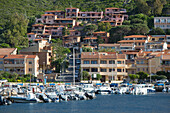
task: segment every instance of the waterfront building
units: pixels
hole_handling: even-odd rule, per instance
[[[39,59],[39,66],[42,71],[44,65],[45,69],[45,70],[50,69],[51,65],[51,58],[53,57],[51,44],[48,43],[47,40],[39,39],[35,39],[33,44],[31,45],[30,46],[30,47],[23,49],[22,48],[19,52],[20,54],[29,55],[38,55]]]
[[[164,30],[166,29],[170,29],[170,17],[154,17],[154,27],[157,28],[159,27],[160,28]]]
[[[127,78],[126,65],[126,55],[124,54],[119,54],[115,52],[82,52],[81,55],[81,74],[83,70],[84,71],[87,71],[92,77],[92,74],[98,74],[102,75],[102,81],[115,80],[122,80],[126,78]],[[113,76],[113,80],[112,78]]]
[[[81,42],[81,46],[92,46],[96,48],[97,48],[97,44],[98,46],[97,41],[97,37],[85,37],[84,39],[83,37],[83,42]]]
[[[2,68],[4,72],[5,71],[12,73],[16,72],[16,73],[20,75],[27,74],[31,74],[35,76],[36,78],[39,73],[39,59],[37,55],[7,55],[3,57],[1,55],[0,59],[1,61],[0,66],[2,71]],[[3,64],[2,62],[3,59]]]
[[[0,55],[16,55],[17,53],[17,48],[0,48]]]
[[[162,64],[162,68],[161,66],[162,70],[162,71],[169,72],[170,72],[170,51],[166,53],[161,56]]]

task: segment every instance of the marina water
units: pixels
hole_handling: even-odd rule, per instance
[[[97,95],[97,98],[96,98],[92,100],[76,101],[72,101],[57,103],[13,103],[12,105],[8,106],[0,106],[0,113],[56,113],[54,112],[61,113],[169,113],[170,111],[170,93],[165,93],[159,92],[161,93],[156,92],[156,93],[145,95]]]

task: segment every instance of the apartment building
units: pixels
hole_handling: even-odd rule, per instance
[[[36,78],[39,73],[39,59],[37,55],[7,55],[5,56],[1,56],[0,59],[0,69],[4,71],[6,71],[12,73],[16,72],[17,73],[20,75],[27,74],[31,74],[35,76]]]
[[[20,52],[20,54],[29,55],[37,55],[39,58],[39,66],[42,71],[43,67],[44,66],[46,70],[50,69],[51,65],[51,59],[53,55],[52,53],[52,49],[51,44],[48,43],[47,40],[39,39],[34,40],[34,43],[29,47],[25,49],[21,49]]]
[[[115,26],[122,25],[123,21],[128,19],[128,15],[125,14],[127,13],[126,9],[118,8],[106,8],[105,11],[105,17],[103,21],[104,22],[108,22],[112,25],[110,26]]]
[[[157,28],[159,27],[160,28],[164,30],[166,29],[170,29],[170,17],[154,17],[154,27]]]
[[[165,35],[151,35],[148,39],[148,40],[145,45],[145,51],[162,51],[167,49],[167,36]]]
[[[162,64],[162,68],[161,66],[162,70],[162,71],[169,72],[170,72],[170,52],[168,53],[166,53],[161,56]]]
[[[119,41],[118,42],[118,43],[123,44],[134,44],[135,48],[135,50],[141,50],[139,49],[145,50],[145,43],[147,42],[148,38],[148,36],[142,35],[132,35],[128,36],[125,36],[123,40]]]
[[[92,46],[96,48],[97,48],[97,37],[85,37],[84,39],[83,37],[83,42],[81,42],[81,46]]]
[[[91,12],[93,11],[89,12],[80,12],[79,8],[66,8],[66,18],[72,18],[76,19],[77,17],[77,20],[86,21],[94,21],[101,20],[103,17],[103,12]]]
[[[112,76],[113,78],[113,80],[124,80],[122,79],[127,78],[126,65],[126,58],[125,54],[118,54],[115,52],[82,52],[81,55],[81,72],[84,71],[90,72],[89,73],[90,75],[94,74],[98,74],[102,75],[102,81],[105,81],[112,80]]]
[[[57,16],[57,18],[65,18],[65,12],[64,11],[56,10],[53,10],[49,11],[45,11],[45,14],[53,14]]]
[[[105,43],[109,43],[108,42],[110,35],[110,33],[102,31],[98,31],[100,32],[93,32],[93,37],[99,37],[103,39]]]
[[[76,20],[71,18],[59,18],[55,19],[53,24],[56,25],[60,25],[70,28],[74,27],[76,24]]]

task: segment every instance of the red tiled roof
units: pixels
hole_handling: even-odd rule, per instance
[[[27,33],[27,35],[35,35],[35,33]]]
[[[93,34],[105,33],[106,33],[108,32],[100,31],[98,32],[93,32]]]
[[[53,14],[44,14],[41,16],[56,16]]]
[[[65,12],[60,10],[55,11],[57,10],[53,10],[49,11],[44,11],[47,12]]]
[[[147,40],[122,40],[117,42],[120,42],[118,43],[125,42],[133,42],[131,43],[138,42],[145,42]]]
[[[126,36],[123,38],[140,38],[145,37],[146,38],[148,36],[142,35],[129,35],[131,36]]]
[[[0,57],[1,59],[5,57],[5,55],[0,55]]]
[[[9,55],[15,50],[17,49],[15,48],[0,48],[0,55]]]
[[[104,59],[125,59],[126,55],[125,57],[125,54],[118,54],[115,52],[82,52],[81,54],[81,58],[90,59],[99,59],[97,58]]]
[[[97,39],[97,37],[87,37],[83,38],[83,40],[90,39]]]
[[[8,55],[8,56],[3,59],[22,59],[26,58],[27,55]]]
[[[165,54],[163,55],[162,56],[162,60],[170,60],[170,54]]]
[[[42,24],[33,24],[35,25],[31,25],[34,26],[46,26]]]
[[[126,46],[130,47],[128,46],[132,47],[134,45],[132,44],[122,44],[119,46],[128,47]]]
[[[99,44],[99,46],[111,47],[120,46],[120,44]]]

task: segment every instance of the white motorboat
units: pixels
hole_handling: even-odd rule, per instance
[[[83,86],[83,90],[87,92],[93,92],[95,90],[93,86],[93,84],[84,84]]]
[[[111,94],[111,90],[110,86],[104,85],[100,87],[99,88],[97,92],[99,94],[106,95],[107,94]]]
[[[20,103],[36,103],[41,101],[37,98],[36,99],[36,95],[31,92],[29,92],[28,95],[24,96],[19,95],[21,96],[10,96],[10,100],[13,102]]]
[[[147,93],[147,88],[143,87],[146,85],[140,84],[136,85],[135,85],[133,90],[132,91],[133,94],[138,95],[146,95]]]

